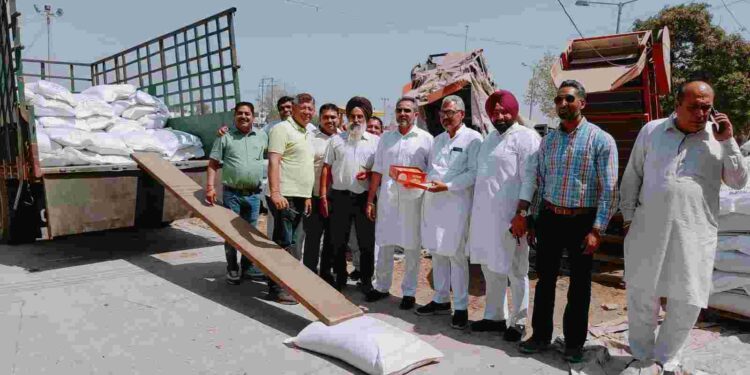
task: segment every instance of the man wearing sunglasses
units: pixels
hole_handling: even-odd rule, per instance
[[[719,211],[719,192],[722,182],[735,189],[744,188],[748,180],[748,172],[739,148],[733,137],[733,128],[728,116],[713,111],[714,90],[707,83],[694,80],[678,88],[675,112],[670,117],[649,122],[639,132],[621,183],[622,199],[620,204],[626,232],[625,245],[625,280],[627,284],[629,330],[629,343],[634,360],[622,374],[640,374],[645,368],[655,372],[661,366],[666,373],[679,370],[679,355],[702,308],[706,307],[711,290]],[[667,298],[666,316],[656,337],[657,319],[661,298]]]
[[[394,252],[398,248],[402,249],[406,259],[406,268],[401,286],[403,295],[400,308],[406,311],[414,307],[419,269],[421,242],[420,231],[423,189],[407,188],[390,177],[389,173],[391,165],[418,167],[423,171],[427,170],[429,153],[434,139],[429,133],[415,126],[418,110],[417,100],[410,97],[402,97],[396,105],[397,130],[384,133],[378,145],[371,174],[366,211],[368,218],[376,222],[375,235],[376,243],[379,247],[379,253],[376,259],[376,273],[375,284],[365,298],[369,303],[388,297],[392,281]],[[377,207],[374,201],[379,187]]]
[[[420,315],[451,314],[451,289],[453,293],[453,313],[451,328],[464,329],[468,326],[468,302],[469,268],[465,245],[472,200],[472,193],[476,172],[477,154],[483,138],[477,131],[464,126],[465,106],[463,101],[459,96],[451,95],[443,99],[439,114],[441,123],[445,131],[435,138],[429,158],[429,166],[427,179],[431,185],[424,197],[421,229],[422,233],[422,245],[432,253],[432,264],[435,293],[431,302],[417,309],[415,314]]]
[[[551,131],[542,141],[538,153],[536,173],[530,173],[526,178],[529,186],[534,186],[537,193],[530,211],[537,217],[528,237],[529,243],[536,248],[536,269],[538,277],[535,293],[532,321],[533,336],[521,344],[520,350],[527,354],[536,353],[549,347],[553,331],[553,319],[555,291],[563,249],[567,250],[570,267],[570,281],[567,304],[563,320],[563,329],[566,346],[564,354],[569,362],[581,362],[583,355],[583,346],[587,337],[593,255],[599,246],[601,233],[605,231],[611,217],[616,211],[617,203],[618,153],[613,137],[584,118],[581,111],[586,106],[586,95],[584,87],[578,81],[568,80],[561,84],[554,100],[557,112],[561,120],[559,129]],[[515,221],[525,220],[524,216],[529,206],[529,201],[523,198],[519,203]]]

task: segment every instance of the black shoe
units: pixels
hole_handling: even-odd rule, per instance
[[[349,279],[353,281],[357,281],[360,280],[361,276],[361,274],[359,270],[353,270],[348,276]]]
[[[360,291],[366,296],[373,290],[373,288],[371,284],[358,283],[357,286]]]
[[[568,362],[573,363],[579,363],[583,361],[583,348],[581,347],[576,347],[570,348],[566,347],[564,353],[564,357]]]
[[[543,341],[536,339],[533,336],[527,340],[523,342],[519,346],[519,352],[526,354],[535,354],[548,349],[550,345],[549,341]]]
[[[453,314],[451,325],[452,328],[462,330],[468,327],[468,310],[456,310]]]
[[[381,292],[376,289],[373,289],[367,293],[364,299],[368,302],[373,302],[386,298],[390,296],[390,294],[388,293]]]
[[[322,273],[321,275],[320,273],[320,278],[330,285],[335,288],[336,285],[334,277],[329,273]]]
[[[511,342],[516,342],[521,340],[525,334],[525,325],[517,325],[511,327],[506,330],[503,336],[503,340]]]
[[[447,315],[451,313],[451,306],[449,302],[445,303],[437,303],[432,301],[425,305],[416,309],[415,314],[420,316],[443,315]]]
[[[269,288],[268,297],[269,300],[280,304],[289,305],[294,305],[298,304],[295,298],[289,293],[285,290],[277,286]]]
[[[413,308],[415,304],[415,297],[411,296],[404,296],[400,304],[399,308],[402,310],[409,310]]]
[[[231,285],[236,285],[240,284],[241,280],[241,276],[238,270],[232,270],[231,271],[227,271],[226,276],[226,282]]]
[[[482,319],[482,320],[471,323],[471,330],[477,332],[503,332],[507,329],[505,320],[496,321],[487,319]]]
[[[340,292],[342,292],[345,288],[347,284],[347,279],[346,277],[340,278],[338,276],[335,284],[335,288]]]

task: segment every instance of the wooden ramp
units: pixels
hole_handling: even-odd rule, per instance
[[[308,269],[299,261],[266,237],[235,213],[219,205],[210,206],[204,202],[204,189],[173,165],[154,154],[142,153],[133,153],[132,157],[140,167],[156,179],[177,197],[229,243],[250,259],[268,276],[288,291],[320,320],[327,325],[334,325],[348,319],[362,315],[362,310],[349,301],[340,293]]]

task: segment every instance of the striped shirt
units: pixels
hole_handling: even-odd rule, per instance
[[[554,205],[569,208],[597,208],[596,218],[593,227],[603,232],[617,208],[618,157],[616,144],[613,137],[585,119],[572,132],[567,133],[559,129],[551,132],[543,139],[539,149],[537,170],[535,174],[531,174],[530,179],[537,178],[533,183],[538,187],[532,210],[533,215],[539,213],[542,199]]]

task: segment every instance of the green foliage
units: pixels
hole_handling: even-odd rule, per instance
[[[557,93],[557,89],[551,75],[551,68],[558,57],[550,52],[547,52],[538,62],[533,65],[532,70],[532,76],[529,81],[524,97],[524,104],[539,105],[540,111],[550,118],[556,118],[556,112],[553,100]]]
[[[750,128],[750,43],[738,34],[730,34],[720,27],[712,23],[713,17],[709,10],[710,5],[703,3],[692,3],[664,8],[656,15],[644,20],[639,19],[634,22],[633,30],[659,30],[665,26],[669,28],[671,39],[672,83],[674,88],[687,81],[697,79],[705,80],[715,88],[716,96],[714,104],[718,111],[727,113],[732,121],[737,133],[746,133]],[[666,112],[673,111],[675,97],[664,98],[662,104]]]

